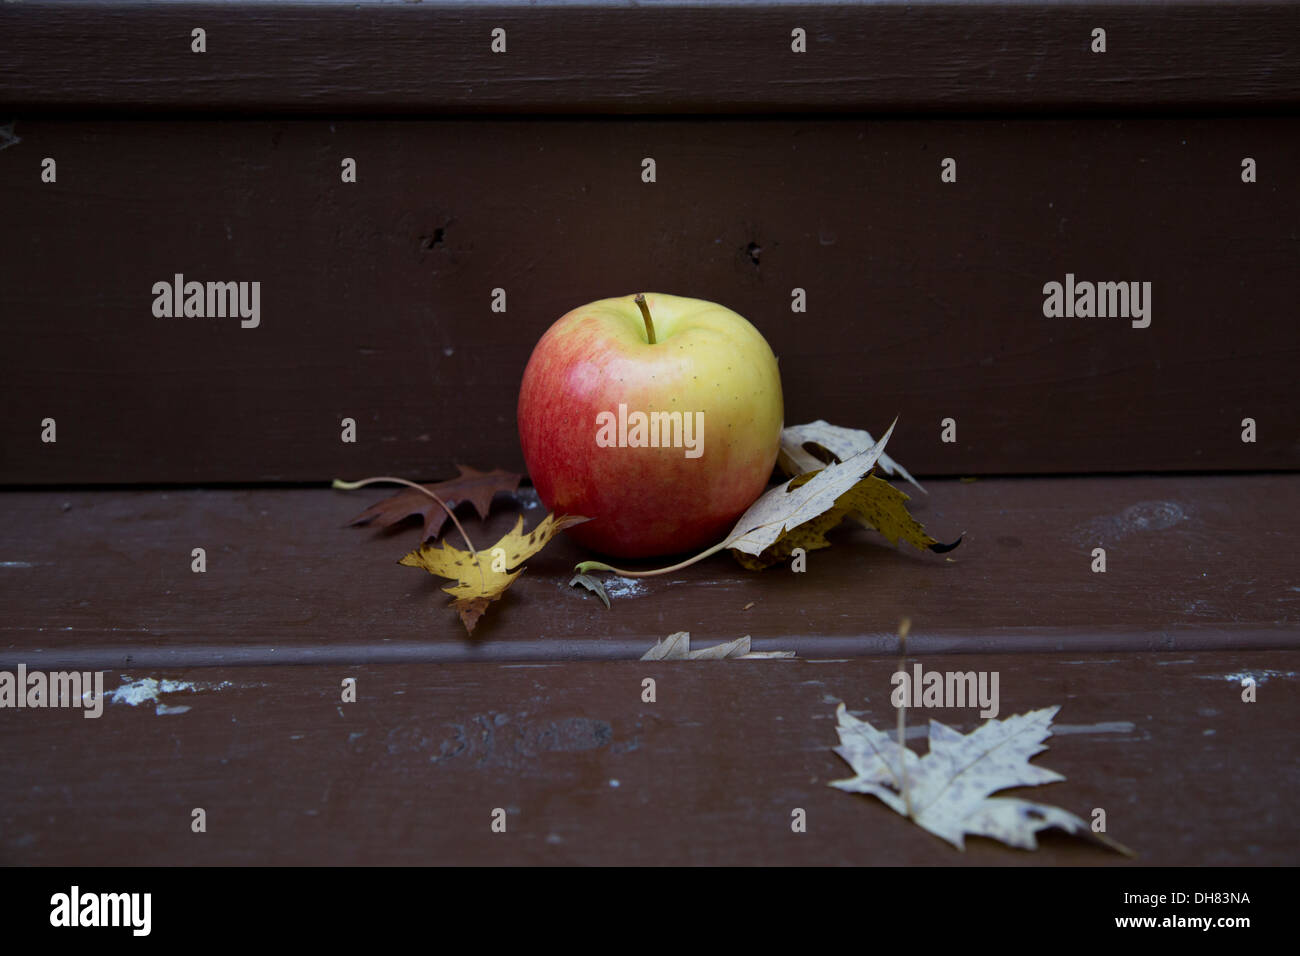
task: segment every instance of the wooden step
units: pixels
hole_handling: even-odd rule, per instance
[[[158,695],[160,703],[110,703],[97,721],[73,711],[11,711],[0,717],[0,862],[24,864],[443,864],[815,864],[1076,865],[1295,864],[1300,858],[1300,826],[1291,807],[1300,779],[1298,651],[1220,651],[1195,653],[927,655],[925,668],[998,671],[1001,716],[1059,704],[1056,733],[1035,762],[1065,775],[1066,781],[1012,792],[1091,818],[1094,808],[1105,809],[1108,835],[1139,852],[1136,860],[1061,834],[1047,833],[1034,854],[973,837],[961,853],[869,797],[832,790],[826,783],[850,774],[834,752],[836,703],[879,726],[895,726],[889,696],[896,659],[648,663],[327,665],[135,669],[107,674],[110,692],[132,679],[163,678],[196,686]],[[966,733],[979,723],[975,710],[909,710],[912,747],[931,716]],[[1257,703],[1242,703],[1240,675],[1257,679]],[[206,834],[190,832],[193,808],[206,810]],[[342,681],[356,678],[357,702],[341,703]],[[496,835],[489,826],[496,807],[505,810],[507,831]],[[791,832],[792,812],[806,810],[807,832]],[[645,677],[656,680],[656,703],[641,700]]]
[[[342,526],[386,490],[341,493],[324,489],[11,492],[0,495],[0,662],[39,666],[187,666],[241,663],[513,660],[528,661],[636,659],[657,640],[682,629],[707,642],[752,635],[756,648],[794,650],[801,657],[835,658],[894,653],[899,618],[912,617],[912,653],[1041,651],[1086,652],[1300,647],[1300,589],[1292,550],[1300,532],[1300,475],[934,480],[912,499],[915,513],[941,541],[966,536],[949,558],[892,548],[871,532],[842,530],[832,548],[810,553],[805,574],[781,567],[751,573],[723,554],[671,575],[618,585],[609,611],[587,592],[567,586],[574,563],[587,555],[562,538],[536,557],[505,598],[490,609],[470,640],[440,589],[441,580],[395,562],[417,544],[416,524],[388,533]],[[482,546],[508,531],[521,508],[530,527],[544,515],[529,492],[518,506],[506,499],[485,526],[469,519],[466,530]],[[191,551],[206,549],[207,572],[191,572]],[[1106,549],[1107,572],[1091,571],[1096,546]]]

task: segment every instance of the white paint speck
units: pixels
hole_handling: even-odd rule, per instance
[[[1223,675],[1222,679],[1230,682],[1239,684],[1247,678],[1252,678],[1257,685],[1267,682],[1271,678],[1287,677],[1292,678],[1297,676],[1295,672],[1283,672],[1271,670],[1262,670],[1257,672],[1245,672]],[[1218,679],[1213,675],[1199,675],[1204,679]]]
[[[612,598],[637,596],[645,592],[646,586],[640,580],[618,576],[611,576],[603,581],[607,593]]]
[[[611,788],[618,788],[620,785],[620,781],[616,779],[612,779],[608,781]]]
[[[183,714],[191,709],[189,705],[169,705],[159,699],[159,695],[186,692],[194,692],[225,689],[234,686],[230,681],[214,682],[193,682],[169,679],[157,679],[151,677],[135,680],[122,676],[123,684],[108,693],[109,702],[115,704],[128,704],[132,707],[150,703],[155,704],[155,713],[159,715]]]
[[[160,688],[158,680],[154,678],[145,678],[124,684],[110,692],[110,699],[112,703],[124,703],[133,706],[149,702],[156,703]]]
[[[1051,728],[1053,735],[1111,733],[1126,734],[1135,732],[1135,724],[1127,721],[1114,721],[1085,725],[1053,725]]]

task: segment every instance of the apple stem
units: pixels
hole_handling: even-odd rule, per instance
[[[347,482],[337,479],[332,482],[332,488],[342,490],[354,490],[374,483],[394,483],[404,485],[416,490],[431,498],[441,506],[451,520],[465,542],[472,556],[476,556],[477,552],[468,535],[452,510],[443,499],[425,487],[401,478],[383,476],[385,477],[375,477],[353,482]]]
[[[593,571],[607,571],[623,577],[633,578],[658,576],[676,571],[694,564],[724,549],[731,539],[727,539],[699,554],[671,566],[652,570],[638,571],[625,570],[616,568],[598,561],[588,561],[579,563],[575,568],[575,573],[584,574]]]
[[[654,325],[645,298],[644,294],[638,293],[634,299],[640,310],[646,327],[648,338],[648,343],[652,345],[656,344],[656,338]]]

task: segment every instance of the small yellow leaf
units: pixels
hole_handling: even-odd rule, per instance
[[[881,479],[871,474],[837,501],[837,506],[844,505],[852,516],[864,526],[878,531],[897,547],[900,539],[911,544],[919,550],[931,550],[939,542],[925,532],[924,526],[909,513],[906,506],[910,496]]]
[[[522,571],[521,564],[539,551],[563,529],[589,520],[585,517],[548,515],[531,533],[522,534],[523,516],[519,517],[514,528],[497,543],[474,553],[463,551],[445,542],[438,545],[426,544],[399,560],[401,565],[422,568],[432,574],[456,582],[443,589],[453,597],[451,605],[457,610],[468,632],[472,633],[478,621],[491,602],[499,600]]]

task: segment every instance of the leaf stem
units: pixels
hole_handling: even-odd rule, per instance
[[[1112,839],[1103,833],[1097,832],[1090,835],[1103,844],[1130,858],[1137,858],[1138,854],[1133,850],[1121,843]]]
[[[910,790],[907,779],[905,731],[906,699],[904,695],[903,705],[898,708],[898,721],[897,726],[900,766],[900,780],[902,792],[908,817],[915,819],[910,799]],[[900,651],[899,671],[905,672],[906,666],[906,639],[910,630],[910,617],[903,617],[899,627]]]
[[[465,542],[472,556],[476,557],[477,552],[470,538],[452,510],[443,499],[425,487],[410,481],[400,478],[387,476],[369,478],[353,482],[347,482],[337,479],[332,482],[332,488],[342,490],[355,490],[368,485],[379,483],[393,483],[407,486],[431,498],[441,506],[451,520]]]
[[[731,539],[726,539],[705,551],[692,557],[671,566],[652,570],[636,571],[620,569],[598,561],[588,561],[582,562],[575,566],[575,573],[584,574],[594,571],[604,571],[631,578],[658,576],[676,571],[694,564],[724,549]]]
[[[640,309],[646,327],[648,338],[648,343],[652,345],[656,344],[656,338],[654,325],[643,293],[639,293],[635,296],[634,300]]]

